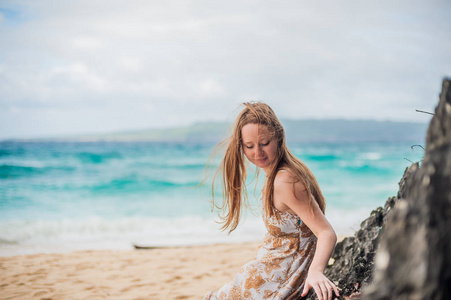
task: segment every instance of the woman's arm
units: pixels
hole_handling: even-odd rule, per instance
[[[293,178],[289,172],[279,172],[276,176],[274,184],[274,204],[277,209],[281,211],[288,211],[299,216],[301,219],[309,228],[317,238],[317,244],[313,260],[310,266],[302,295],[305,296],[312,287],[320,300],[332,299],[332,289],[338,297],[339,293],[335,285],[327,278],[323,274],[336,243],[337,239],[336,235],[332,227],[320,209],[316,201],[309,201],[309,196],[303,184],[299,181],[295,182],[293,191]]]

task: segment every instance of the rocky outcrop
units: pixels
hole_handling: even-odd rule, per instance
[[[364,295],[361,299],[451,299],[451,81],[444,80],[440,100],[428,130],[426,141],[426,151],[421,167],[414,171],[406,183],[405,193],[396,205],[392,214],[388,219],[385,231],[382,236],[376,259],[374,278],[374,282],[364,290]]]
[[[374,210],[368,219],[362,222],[360,230],[355,233],[354,237],[350,237],[337,244],[332,257],[334,261],[324,272],[341,289],[341,299],[451,299],[451,86],[451,81],[444,80],[440,100],[428,129],[425,155],[420,168],[418,162],[407,168],[399,184],[399,191],[396,197],[389,198],[384,207]],[[317,299],[312,290],[305,299]]]
[[[374,260],[380,236],[385,226],[387,218],[396,202],[403,197],[406,189],[406,182],[413,172],[418,168],[417,162],[405,170],[404,175],[399,183],[399,190],[397,196],[387,199],[384,208],[380,207],[372,211],[369,217],[361,223],[360,228],[353,237],[348,237],[337,244],[333,253],[331,262],[334,262],[328,266],[325,272],[326,276],[334,282],[339,287],[341,296],[337,299],[357,299],[360,295],[361,287],[367,285],[371,282],[374,266]],[[317,299],[312,290],[305,299]]]

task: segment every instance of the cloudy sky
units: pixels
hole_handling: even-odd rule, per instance
[[[388,0],[370,1],[234,1],[151,1],[94,1],[90,0],[70,1],[16,1],[0,0],[0,138],[49,136],[80,133],[96,133],[129,129],[179,126],[199,121],[230,120],[236,114],[239,103],[251,100],[268,102],[281,118],[333,118],[395,120],[426,122],[428,115],[416,113],[415,109],[434,111],[443,77],[451,75],[451,0],[399,1]]]

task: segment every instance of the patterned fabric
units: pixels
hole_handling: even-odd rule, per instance
[[[288,212],[278,212],[281,218],[271,217],[265,216],[265,208],[262,200],[262,214],[264,222],[268,232],[265,236],[263,245],[259,250],[255,259],[243,266],[232,282],[228,283],[218,290],[207,294],[203,299],[206,300],[217,300],[266,299],[296,299],[302,292],[308,269],[312,260],[316,245],[316,238],[307,226],[301,221],[299,217]]]

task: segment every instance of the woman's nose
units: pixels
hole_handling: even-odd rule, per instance
[[[262,148],[261,146],[256,146],[256,150],[255,155],[258,156],[259,156],[263,153]]]

